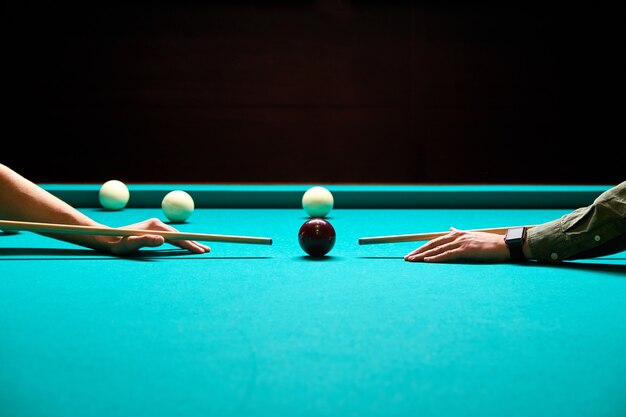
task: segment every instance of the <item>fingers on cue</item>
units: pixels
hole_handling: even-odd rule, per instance
[[[178,241],[170,241],[171,244],[180,248],[188,250],[193,253],[201,254],[203,253],[207,253],[211,251],[210,247],[199,243],[194,241],[184,240]]]
[[[434,240],[440,239],[439,243],[432,241],[412,252],[404,258],[406,260],[413,261],[417,261],[421,260],[426,261],[437,261],[452,260],[458,257],[459,246],[455,239],[448,239],[447,235]]]
[[[180,248],[188,250],[193,253],[201,254],[210,252],[211,248],[208,246],[194,241],[188,240],[176,240],[168,242]],[[178,232],[179,230],[172,226],[164,223],[157,219],[157,221],[152,221],[152,227],[161,230],[171,232]]]
[[[141,236],[129,236],[127,242],[128,244],[133,246],[137,248],[144,247],[156,247],[160,246],[164,244],[165,240],[162,236],[158,235],[143,235]]]
[[[451,242],[442,243],[422,254],[426,257],[436,256],[444,254],[448,252],[457,248],[458,244],[454,241],[449,241]]]
[[[429,241],[420,247],[413,252],[424,252],[436,248],[454,241],[458,237],[452,232],[445,235],[436,238]]]
[[[461,250],[457,247],[434,254],[429,256],[425,256],[424,259],[425,262],[444,262],[456,260],[461,258]]]
[[[441,252],[432,252],[443,246],[452,242],[456,239],[458,234],[458,230],[451,226],[450,231],[451,232],[436,238],[429,241],[423,245],[417,248],[405,256],[404,259],[409,261],[418,260],[424,259],[426,257],[435,255]]]

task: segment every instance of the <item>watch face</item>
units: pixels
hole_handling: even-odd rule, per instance
[[[505,239],[508,241],[514,241],[523,240],[525,233],[525,229],[522,227],[518,227],[520,228],[516,228],[508,229],[506,235]]]

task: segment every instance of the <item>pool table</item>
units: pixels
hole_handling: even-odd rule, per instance
[[[326,185],[334,194],[335,206],[328,218],[337,232],[337,243],[328,255],[318,260],[306,256],[297,243],[297,231],[306,218],[300,199],[309,184],[128,184],[132,199],[122,211],[107,211],[98,207],[98,184],[41,184],[46,189],[105,225],[124,226],[153,216],[165,220],[159,205],[165,193],[179,188],[193,195],[197,207],[187,222],[175,225],[180,231],[271,237],[272,246],[209,241],[212,252],[196,256],[169,245],[141,251],[135,258],[117,258],[28,232],[0,235],[0,415],[9,417],[224,416],[626,416],[626,253],[559,264],[430,264],[405,262],[402,257],[422,242],[358,245],[360,237],[410,233],[542,223],[589,203],[609,186],[583,185]]]

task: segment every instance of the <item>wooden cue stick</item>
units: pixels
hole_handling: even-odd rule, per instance
[[[448,234],[449,230],[445,232],[436,232],[413,234],[393,235],[385,236],[367,237],[358,239],[359,245],[406,242],[421,241],[429,240]],[[467,230],[467,231],[492,233],[501,234],[505,234],[508,229],[522,226],[509,226],[507,227],[503,227]],[[528,228],[534,227],[532,225],[524,227]]]
[[[62,224],[29,222],[0,220],[0,229],[10,232],[15,231],[28,231],[38,233],[59,233],[112,236],[155,235],[163,236],[167,240],[185,240],[208,241],[234,243],[272,245],[272,239],[263,237],[241,236],[197,233],[172,232],[168,231],[116,228],[85,226]]]

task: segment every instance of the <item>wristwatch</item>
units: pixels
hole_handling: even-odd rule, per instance
[[[526,260],[522,248],[524,243],[526,239],[526,227],[516,227],[508,229],[505,235],[504,240],[509,250],[511,258],[514,262],[522,262]]]

